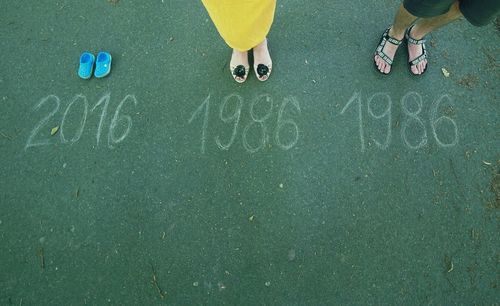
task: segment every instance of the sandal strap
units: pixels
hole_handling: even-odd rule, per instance
[[[388,27],[385,31],[383,35],[383,38],[387,41],[394,45],[399,46],[402,42],[402,40],[399,40],[389,35],[389,32],[391,28],[392,27]],[[384,44],[385,46],[385,41]]]
[[[426,48],[424,44],[422,44],[422,48],[423,52],[421,55],[414,59],[415,60],[410,61],[410,65],[413,66],[414,66],[426,59],[427,59],[427,53]]]
[[[411,37],[410,33],[414,25],[413,25],[406,31],[405,36],[406,40],[410,43],[412,44],[419,45],[423,45],[426,41],[426,39],[424,38],[420,39],[416,39],[412,37]]]
[[[386,53],[383,52],[383,50],[387,42],[388,42],[394,45],[399,46],[402,42],[402,40],[399,40],[389,35],[390,27],[388,27],[384,32],[382,36],[381,40],[375,52],[381,59],[389,65],[393,65],[393,59],[389,57]]]
[[[382,51],[377,49],[376,52],[377,55],[385,62],[389,65],[392,65],[393,63],[393,59],[392,59],[386,54]]]
[[[412,26],[408,28],[405,34],[405,37],[408,43],[416,45],[421,45],[422,49],[422,54],[410,62],[410,66],[414,66],[418,64],[424,60],[427,59],[427,52],[425,44],[426,40],[425,38],[420,39],[416,39],[412,37],[411,36],[411,30],[413,29],[414,25],[412,25]]]

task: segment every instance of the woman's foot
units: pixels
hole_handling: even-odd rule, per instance
[[[269,52],[267,44],[267,39],[266,39],[258,45],[253,48],[254,62],[254,68],[257,78],[261,81],[266,81],[269,77],[271,73],[272,67],[272,61]]]
[[[376,51],[375,50],[374,61],[376,66],[379,71],[384,74],[389,74],[391,70],[394,57],[399,46],[401,42],[404,37],[404,31],[395,31],[392,25],[383,35],[378,47]]]
[[[247,51],[241,52],[243,51],[234,50],[233,48],[233,51],[230,63],[230,70],[233,77],[236,82],[241,83],[245,82],[247,78],[249,72],[248,53]]]
[[[409,28],[406,35],[407,41],[410,67],[411,73],[415,75],[419,75],[423,74],[426,70],[428,61],[427,60],[427,55],[425,47],[425,40],[423,39],[424,35],[420,35],[418,32],[418,24]]]

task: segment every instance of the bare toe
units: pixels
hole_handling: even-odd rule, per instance
[[[423,61],[419,63],[418,67],[419,67],[418,69],[420,74],[422,74],[424,72],[425,68],[425,61]]]
[[[427,66],[427,60],[424,60],[422,66],[422,74],[424,72]]]
[[[376,65],[378,70],[380,70],[380,66],[381,66],[380,62],[380,58],[377,56],[375,56],[374,61],[375,61],[375,65]]]
[[[385,62],[377,55],[375,58],[377,68],[380,72],[384,72],[385,67],[384,64]]]
[[[417,74],[417,75],[420,74],[418,70],[417,65],[413,65],[412,67],[411,65],[411,69],[412,73]]]
[[[422,74],[423,68],[423,62],[420,62],[417,66],[417,70],[419,74]]]
[[[378,67],[379,71],[383,72],[385,68],[385,62],[384,62],[380,59],[379,58]]]

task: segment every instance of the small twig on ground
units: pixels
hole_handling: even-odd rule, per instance
[[[153,265],[151,263],[152,273],[152,279],[151,284],[152,282],[153,287],[155,287],[159,294],[162,300],[163,299],[165,298],[165,294],[163,290],[159,287],[157,279],[155,270]]]
[[[6,139],[12,140],[12,138],[11,137],[7,135],[2,132],[0,132],[0,135],[4,137],[4,138],[8,138]]]
[[[44,251],[43,247],[38,249],[38,255],[40,258],[40,265],[43,270],[45,267]]]

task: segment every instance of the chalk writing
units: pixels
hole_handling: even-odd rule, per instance
[[[401,105],[402,111],[405,117],[401,125],[401,137],[405,145],[409,148],[415,150],[422,148],[428,144],[428,138],[426,124],[422,117],[423,107],[423,100],[421,95],[416,92],[407,92],[401,99]],[[433,136],[438,146],[445,148],[453,147],[458,144],[459,136],[458,126],[455,120],[449,116],[443,115],[438,117],[438,111],[441,104],[445,104],[453,105],[452,98],[447,94],[441,96],[432,104],[429,116],[429,120]],[[392,134],[392,100],[390,95],[386,93],[375,93],[367,99],[367,112],[370,118],[377,120],[385,120],[387,129],[385,136],[385,141],[381,142],[375,138],[371,139],[379,149],[385,150],[390,146]],[[365,152],[366,148],[365,139],[365,129],[363,113],[363,104],[361,92],[355,92],[339,114],[343,115],[353,104],[357,105],[356,110],[358,114],[358,128],[361,145],[361,151]],[[453,126],[453,137],[452,141],[446,142],[442,141],[437,132],[438,128],[444,124]],[[374,101],[381,101],[385,100],[386,105],[384,109],[381,113],[376,114],[373,109]],[[410,141],[407,133],[412,126],[412,132],[416,132],[420,136],[414,141]],[[444,130],[441,135],[447,131]]]
[[[79,141],[84,131],[89,111],[89,105],[87,97],[81,94],[75,95],[66,108],[61,118],[59,137],[61,143],[68,143],[72,144]],[[128,135],[132,126],[132,118],[128,115],[121,115],[121,109],[127,101],[131,101],[136,106],[138,102],[134,95],[127,95],[119,104],[111,120],[108,133],[108,147],[113,149],[113,145],[122,142]],[[43,105],[51,102],[55,105],[48,115],[42,118],[34,127],[29,136],[25,146],[25,150],[31,147],[49,145],[53,143],[50,138],[36,140],[40,132],[54,116],[58,112],[61,103],[59,97],[52,94],[42,99],[33,107],[33,111],[39,111]],[[111,93],[105,93],[91,109],[90,112],[93,113],[95,109],[103,104],[96,135],[96,145],[99,146],[101,136],[104,123],[107,115],[107,111],[110,101]],[[67,134],[68,115],[73,111],[77,104],[81,105],[83,111],[81,117],[78,128],[69,140]],[[116,136],[116,130],[118,126],[123,125],[127,126],[120,136]]]
[[[387,124],[387,129],[385,142],[383,143],[378,142],[376,139],[373,139],[375,143],[380,149],[384,150],[388,148],[391,140],[391,130],[392,118],[391,114],[392,100],[390,96],[386,93],[376,93],[370,97],[367,102],[367,106],[368,114],[372,117],[378,120],[381,119],[386,118]],[[387,100],[387,106],[385,110],[381,115],[377,115],[373,112],[372,107],[373,100],[377,100],[378,97],[381,97]]]
[[[447,100],[452,105],[452,98],[448,95],[444,95],[434,102],[431,109],[430,121],[433,134],[438,144],[443,147],[451,147],[457,145],[459,140],[458,133],[458,127],[455,121],[451,118],[447,116],[443,115],[437,118],[436,119],[439,106],[442,102]],[[439,124],[447,121],[453,125],[454,135],[453,141],[449,143],[443,143],[439,138],[436,131]]]
[[[278,113],[277,126],[275,133],[275,141],[278,146],[285,150],[289,150],[296,145],[299,139],[299,129],[297,123],[291,119],[284,119],[283,116],[286,107],[291,104],[299,115],[301,112],[300,106],[297,99],[293,97],[286,97],[281,105]],[[280,133],[283,128],[288,125],[292,126],[294,131],[295,136],[291,142],[287,144],[282,143],[280,137]]]
[[[84,106],[84,111],[80,122],[80,126],[79,128],[71,140],[72,144],[73,143],[77,142],[80,138],[82,134],[84,129],[88,111],[88,102],[86,97],[80,94],[76,95],[66,109],[63,116],[60,129],[60,138],[62,143],[66,143],[69,141],[65,138],[64,133],[64,128],[67,116],[71,108],[76,102],[81,101],[83,101],[82,102]]]
[[[202,153],[205,153],[206,141],[206,132],[208,128],[209,118],[208,119],[209,112],[210,100],[211,96],[209,94],[206,99],[204,101],[197,109],[192,115],[188,122],[190,124],[191,124],[195,117],[205,109],[205,110],[202,129],[201,150]]]
[[[133,103],[135,107],[138,102],[134,95],[127,95],[120,103],[117,108],[112,119],[109,130],[108,137],[108,145],[111,149],[113,147],[112,145],[122,142],[127,136],[132,126],[132,118],[128,115],[120,115],[120,112],[124,104],[130,99]],[[117,127],[121,121],[125,121],[127,126],[126,130],[123,133],[120,137],[115,137],[115,131]]]
[[[422,97],[418,93],[414,92],[408,92],[401,100],[401,104],[403,112],[409,118],[403,122],[401,131],[401,135],[406,145],[412,149],[419,149],[427,144],[427,133],[424,122],[418,117],[422,110]],[[423,132],[420,142],[417,144],[411,144],[407,137],[406,131],[411,121],[416,121],[421,128]],[[410,101],[415,101],[418,108],[414,111],[411,111]]]
[[[110,99],[110,93],[107,93],[99,99],[98,103],[93,107],[91,111],[93,112],[96,108],[97,107],[104,103],[103,109],[100,118],[97,132],[96,137],[96,142],[99,146],[102,129],[103,124],[107,114],[107,111]]]
[[[265,148],[271,138],[269,135],[269,122],[274,110],[274,99],[268,94],[262,94],[255,97],[250,105],[249,112],[251,121],[245,126],[241,134],[244,149],[249,153],[255,153]],[[219,110],[219,119],[225,124],[231,124],[232,127],[229,139],[222,139],[220,135],[214,136],[215,143],[220,150],[229,150],[236,140],[238,136],[238,130],[243,115],[244,97],[234,93],[223,98]],[[276,127],[274,131],[274,140],[277,146],[284,150],[288,150],[295,146],[299,139],[299,128],[296,122],[291,119],[285,119],[285,111],[288,105],[300,115],[300,108],[298,100],[293,97],[285,97],[282,103],[278,110],[276,122]],[[201,136],[201,152],[205,154],[206,150],[207,135],[209,124],[211,94],[202,103],[192,114],[188,122],[190,124],[199,116],[203,116],[203,120]],[[286,127],[291,128],[293,135],[292,139],[286,142],[281,141],[281,135]],[[256,128],[260,131],[260,137],[257,142],[251,141],[250,132]],[[263,112],[256,112],[260,105],[265,105]]]
[[[242,135],[243,139],[243,144],[245,148],[248,152],[253,153],[257,152],[264,147],[268,141],[268,137],[266,125],[263,123],[271,116],[273,107],[273,99],[269,95],[265,94],[256,97],[253,101],[250,108],[250,115],[252,120],[245,128]],[[254,124],[258,124],[260,128],[261,134],[261,138],[259,143],[256,147],[252,147],[249,142],[247,135],[249,130]],[[254,108],[261,100],[265,100],[270,104],[267,110],[264,115],[260,119],[255,113]]]
[[[25,146],[25,150],[31,147],[46,145],[50,144],[50,141],[47,139],[37,141],[33,141],[38,133],[57,112],[60,106],[60,99],[54,95],[50,95],[40,100],[38,104],[33,108],[33,111],[37,111],[46,103],[53,101],[55,106],[50,113],[39,121],[30,134],[28,138],[27,142]]]
[[[220,105],[220,119],[225,123],[229,123],[234,122],[233,129],[230,139],[227,144],[223,145],[218,135],[216,138],[216,143],[219,148],[223,150],[228,150],[233,143],[236,137],[238,125],[240,120],[243,103],[243,98],[235,93],[224,98],[224,102]],[[228,117],[224,116],[224,113],[230,100],[236,100],[236,107],[234,113]]]
[[[341,114],[344,114],[351,104],[356,103],[358,104],[358,116],[359,130],[361,145],[361,152],[365,152],[365,143],[363,127],[363,118],[361,94],[360,92],[355,92],[348,102],[344,107],[341,112]]]

